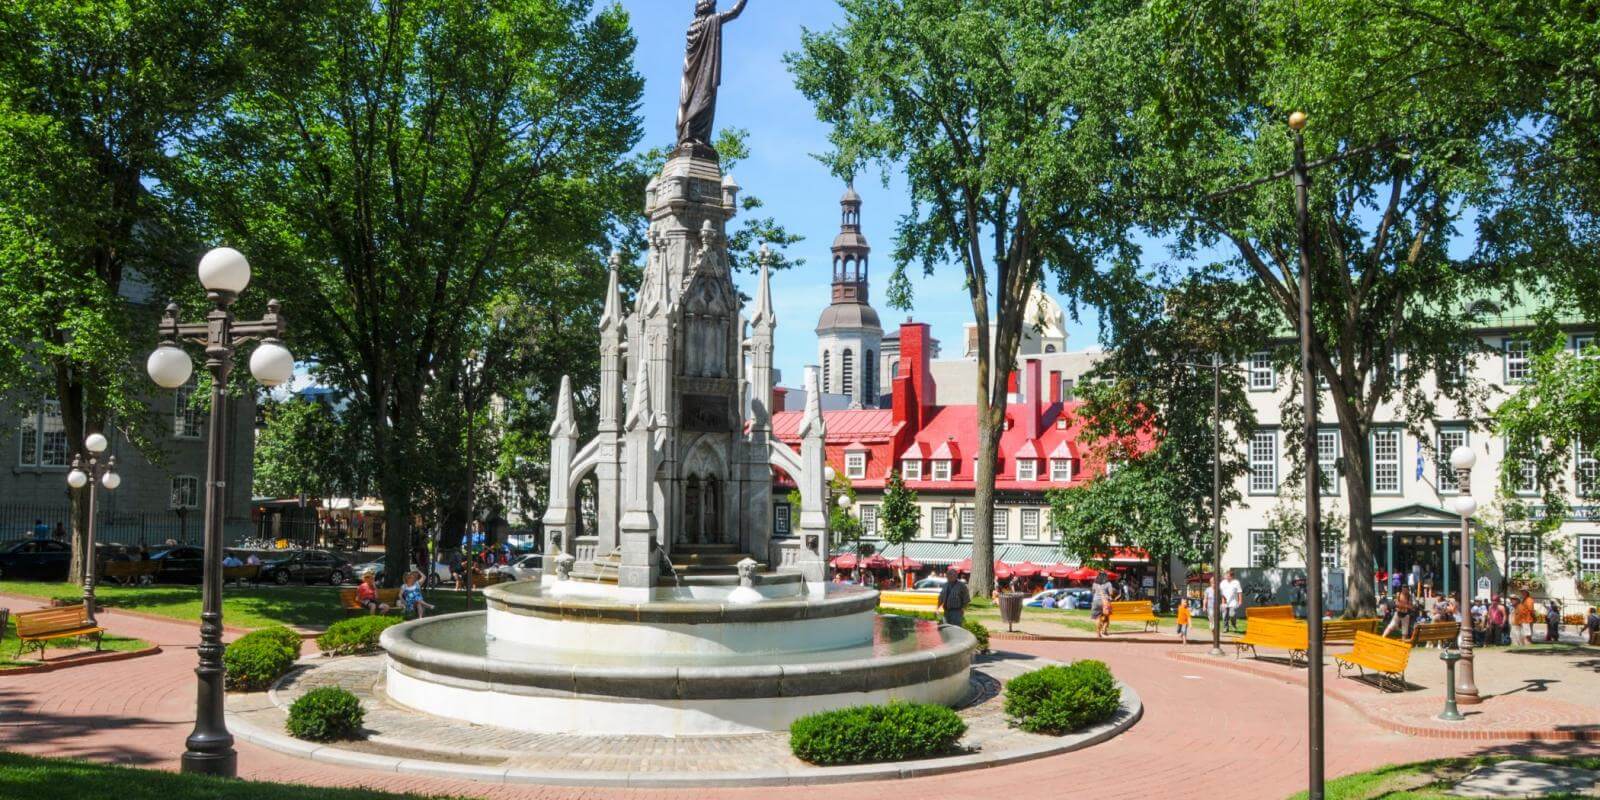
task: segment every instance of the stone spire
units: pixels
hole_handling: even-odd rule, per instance
[[[549,432],[552,438],[561,437],[575,437],[578,433],[571,400],[571,387],[569,375],[562,375],[558,395],[557,408],[553,424]]]
[[[609,272],[608,285],[605,297],[605,304],[599,324],[602,331],[608,331],[621,326],[622,320],[622,304],[619,287],[619,270],[621,258],[619,251],[613,250],[609,258]]]

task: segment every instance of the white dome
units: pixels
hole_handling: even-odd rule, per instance
[[[1034,333],[1041,339],[1064,339],[1066,335],[1066,315],[1060,304],[1039,285],[1036,285],[1028,298],[1025,312],[1024,331]]]

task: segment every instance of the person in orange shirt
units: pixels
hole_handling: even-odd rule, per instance
[[[1521,593],[1521,598],[1516,605],[1513,617],[1513,646],[1519,646],[1527,645],[1532,642],[1533,628],[1537,613],[1535,603],[1528,590],[1524,589]]]
[[[1177,611],[1177,631],[1183,644],[1188,644],[1189,627],[1191,620],[1191,611],[1186,598],[1180,598]]]

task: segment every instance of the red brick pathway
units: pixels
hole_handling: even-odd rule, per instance
[[[1100,658],[1142,694],[1146,716],[1130,732],[1090,750],[999,768],[888,784],[868,783],[825,787],[830,800],[968,797],[1136,796],[1158,798],[1282,798],[1304,786],[1305,698],[1299,687],[1173,660],[1160,647],[1020,641],[1003,643],[1008,650],[1059,659]],[[0,677],[0,746],[18,751],[174,769],[193,720],[195,626],[107,613],[102,616],[113,631],[161,644],[165,652],[148,658],[12,678]],[[242,778],[491,798],[734,797],[762,798],[817,794],[805,787],[740,790],[603,790],[499,785],[373,772],[306,761],[243,744],[239,746]],[[1455,754],[1487,752],[1600,753],[1593,745],[1567,743],[1514,746],[1413,738],[1380,730],[1337,701],[1327,703],[1327,774],[1345,774],[1385,764]]]

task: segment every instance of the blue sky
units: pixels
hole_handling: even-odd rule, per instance
[[[723,78],[716,118],[718,128],[735,127],[748,129],[751,156],[733,170],[740,185],[766,203],[764,211],[807,239],[790,252],[807,260],[806,266],[775,276],[774,297],[780,332],[775,358],[786,385],[799,385],[802,367],[816,361],[815,323],[829,300],[829,247],[839,227],[838,200],[845,187],[812,155],[828,151],[828,126],[816,120],[812,105],[796,90],[782,55],[798,48],[802,29],[829,29],[843,18],[836,4],[814,0],[751,0],[742,16],[725,29]],[[644,101],[645,147],[672,140],[686,28],[692,16],[693,0],[620,0],[630,14],[638,41],[637,68],[646,80]],[[856,186],[863,197],[862,226],[875,251],[872,266],[873,300],[888,332],[909,315],[883,303],[883,290],[890,272],[894,221],[910,208],[904,182],[892,173],[886,189],[875,171],[857,177]],[[972,318],[959,264],[949,264],[929,277],[914,280],[915,308],[908,314],[933,326],[935,336],[945,343],[945,357],[959,356],[962,325]],[[1097,332],[1091,309],[1080,323],[1069,324],[1069,349],[1083,349],[1096,344]],[[740,281],[747,295],[754,291],[754,279]],[[733,0],[720,0],[720,9],[730,8]]]

